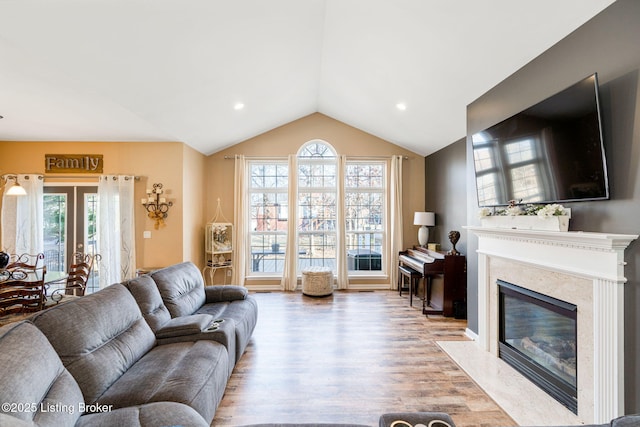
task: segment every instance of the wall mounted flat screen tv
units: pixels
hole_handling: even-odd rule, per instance
[[[597,74],[593,74],[568,88],[489,128],[472,135],[472,142],[478,199],[479,206],[503,206],[512,201],[519,203],[546,203],[609,199],[609,191],[606,162],[602,136],[598,91]]]

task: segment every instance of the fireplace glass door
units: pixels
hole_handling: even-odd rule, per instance
[[[500,357],[548,393],[574,412],[577,410],[577,395],[576,306],[560,300],[525,289],[503,281],[498,281],[500,296]]]

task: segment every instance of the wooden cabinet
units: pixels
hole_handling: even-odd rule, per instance
[[[442,315],[449,316],[462,317],[462,313],[457,313],[461,308],[456,309],[456,303],[466,305],[466,284],[467,280],[466,267],[466,257],[463,255],[445,255],[444,260],[443,285],[443,297],[441,301]]]

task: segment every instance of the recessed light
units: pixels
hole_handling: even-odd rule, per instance
[[[397,103],[396,106],[397,109],[401,111],[405,111],[407,108],[406,104],[402,103]]]
[[[245,106],[244,103],[239,102],[234,105],[234,109],[238,111],[238,110],[242,110]]]

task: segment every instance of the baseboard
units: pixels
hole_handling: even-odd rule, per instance
[[[464,334],[470,339],[477,342],[478,338],[478,335],[473,331],[468,328],[466,328]]]

